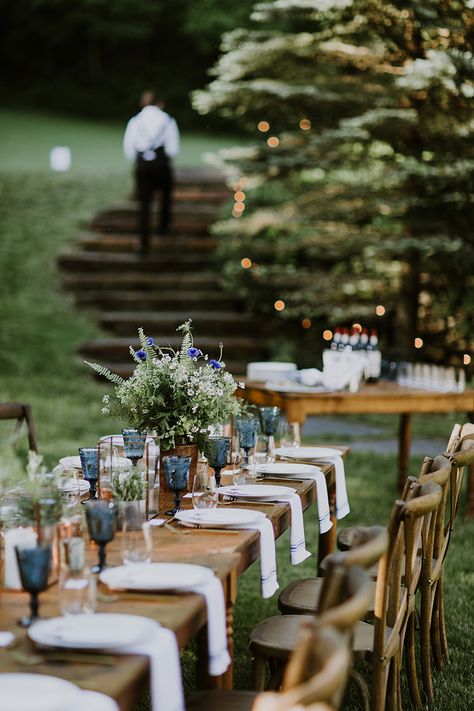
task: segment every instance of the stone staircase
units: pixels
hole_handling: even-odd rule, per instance
[[[77,240],[76,249],[58,257],[63,287],[73,293],[76,305],[89,311],[107,336],[99,340],[83,344],[80,350],[81,356],[101,363],[124,376],[130,375],[134,366],[130,363],[129,345],[137,346],[137,329],[139,325],[162,346],[178,346],[181,339],[175,328],[189,318],[193,319],[196,346],[213,357],[218,357],[220,340],[224,341],[224,358],[228,370],[236,375],[244,374],[247,362],[265,358],[265,330],[259,321],[245,313],[243,303],[235,296],[222,290],[219,284],[219,265],[215,256],[216,241],[209,233],[209,228],[229,194],[219,174],[209,170],[186,169],[178,171],[174,205],[174,221],[171,235],[164,237],[155,237],[148,258],[142,259],[138,254],[139,239],[136,235],[137,207],[134,201],[108,208],[98,213]]]

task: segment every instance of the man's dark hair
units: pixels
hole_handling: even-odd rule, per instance
[[[162,107],[164,103],[158,92],[153,89],[147,89],[142,92],[140,99],[140,107],[142,108],[146,106],[152,106],[154,105]]]

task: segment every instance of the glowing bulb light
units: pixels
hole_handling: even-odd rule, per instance
[[[327,341],[328,341],[332,340],[333,336],[333,332],[329,329],[325,329],[327,330],[324,330],[322,335],[324,340]]]
[[[274,302],[274,306],[275,310],[280,312],[284,310],[286,305],[285,306],[285,302],[282,300],[277,300]]]
[[[471,361],[472,360],[470,355],[468,354],[464,354],[463,359],[463,364],[466,365],[470,365]]]
[[[307,318],[303,318],[301,322],[301,325],[303,329],[307,329],[311,328],[312,324],[311,319]]]
[[[423,347],[424,343],[422,338],[418,337],[416,339],[415,337],[414,344],[415,348],[420,349]]]
[[[237,191],[236,191],[234,195],[234,199],[238,202],[240,202],[244,201],[246,197],[245,192],[239,190]]]
[[[242,202],[236,202],[234,205],[234,211],[238,213],[242,213],[245,209],[245,204]]]
[[[352,326],[353,329],[359,333],[363,332],[362,331],[362,325],[359,323],[353,323]]]
[[[304,118],[300,121],[299,125],[302,130],[310,130],[312,125],[310,120],[305,118]]]
[[[381,316],[385,315],[386,311],[385,307],[382,305],[377,305],[375,311],[377,316]]]
[[[240,263],[243,268],[245,269],[249,269],[252,265],[252,260],[249,258],[246,257],[242,259]]]
[[[267,139],[267,145],[271,148],[277,148],[280,142],[277,136],[272,136]]]
[[[262,132],[266,132],[269,131],[270,127],[270,124],[266,121],[260,121],[257,126],[258,130]]]

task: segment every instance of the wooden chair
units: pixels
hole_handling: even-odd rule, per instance
[[[335,626],[342,634],[351,634],[354,626],[366,613],[373,597],[370,579],[360,567],[349,567],[344,564],[346,555],[342,553],[334,553],[327,557],[326,573],[318,601],[317,616],[318,624]],[[258,624],[251,632],[249,645],[252,653],[253,684],[256,690],[271,689],[278,689],[281,684],[285,666],[295,646],[300,628],[308,620],[315,619],[314,615],[310,616],[296,614],[294,615],[278,615],[267,618]],[[270,681],[266,684],[267,670],[268,666],[270,670]]]
[[[387,548],[388,542],[387,528],[379,526],[361,527],[353,528],[351,532],[351,546],[347,555],[342,559],[344,565],[348,567],[357,566],[367,569],[378,563],[381,557]],[[278,600],[278,606],[282,614],[314,614],[318,608],[318,604],[324,579],[320,577],[303,579],[291,582],[281,593]]]
[[[187,711],[289,711],[290,709],[310,707],[314,711],[335,711],[340,708],[340,703],[346,685],[351,656],[347,640],[333,628],[317,625],[314,620],[309,620],[302,628],[293,654],[287,666],[282,691],[278,693],[266,692],[261,693],[248,691],[211,691],[197,692],[190,697],[186,705]]]
[[[413,494],[408,501],[397,500],[393,506],[388,527],[388,549],[381,559],[377,575],[373,624],[359,620],[354,629],[353,651],[371,660],[372,669],[371,711],[383,711],[386,707],[386,699],[390,708],[398,711],[401,705],[400,682],[401,656],[405,648],[410,693],[415,703],[422,702],[416,697],[415,632],[415,595],[421,574],[421,564],[420,547],[424,556],[429,535],[434,539],[434,523],[442,495],[442,489],[433,481],[422,484],[412,485]],[[274,618],[272,637],[267,625],[265,638],[260,634],[257,640],[260,646],[259,653],[270,655],[272,648],[276,648],[281,659],[290,654],[296,637],[291,635],[291,620],[296,628],[298,620],[307,619],[302,615],[285,615],[280,618]],[[369,707],[369,691],[359,674],[353,676],[363,697],[365,708]],[[278,630],[277,619],[282,621]],[[326,574],[331,575],[329,567]]]
[[[16,430],[18,431],[22,426],[26,422],[27,429],[29,449],[35,452],[38,452],[34,422],[30,405],[17,402],[10,402],[6,403],[0,403],[0,420],[17,420]]]

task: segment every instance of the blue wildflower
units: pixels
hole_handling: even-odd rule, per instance
[[[150,337],[147,337],[146,339],[148,346],[153,346],[154,344],[154,339]]]
[[[141,349],[136,352],[136,355],[140,360],[145,361],[147,357],[147,356],[146,352],[142,349]]]
[[[213,368],[217,369],[221,369],[223,366],[224,365],[220,362],[214,359],[210,359],[209,363]]]
[[[201,355],[201,351],[197,348],[195,347],[191,347],[187,350],[187,354],[191,359],[197,358]]]

